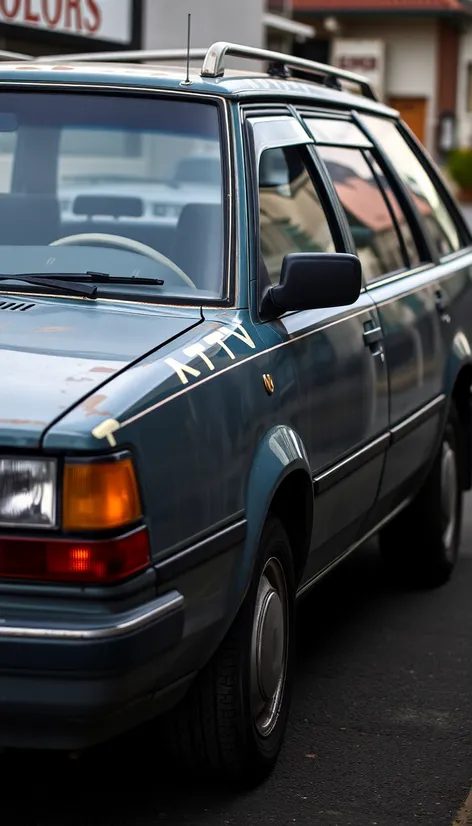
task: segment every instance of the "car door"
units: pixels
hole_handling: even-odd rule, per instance
[[[315,510],[312,549],[306,570],[307,581],[356,541],[376,500],[388,438],[388,387],[378,314],[369,294],[364,290],[355,304],[348,307],[292,312],[273,322],[260,322],[259,331],[271,353],[271,370],[279,395],[278,422],[290,425],[301,437],[308,453],[315,493]],[[338,224],[335,211],[308,149],[312,141],[298,120],[290,116],[249,118],[248,125],[253,151],[255,179],[254,220],[257,231],[256,277],[253,286],[253,299],[256,310],[265,289],[278,283],[284,255],[299,251],[345,251],[343,228]]]
[[[361,261],[367,291],[376,303],[383,335],[389,386],[389,425],[392,434],[377,505],[372,515],[371,526],[393,510],[412,486],[416,472],[420,470],[431,452],[439,415],[444,352],[429,264],[425,260],[427,253],[422,256],[384,170],[379,165],[372,140],[352,121],[306,117],[306,123],[316,141],[316,150],[331,177],[350,228],[354,244]]]
[[[408,244],[409,269],[389,280],[372,277],[367,289],[378,307],[384,334],[390,385],[390,412],[392,431],[392,443],[380,494],[388,510],[415,489],[417,476],[434,451],[444,403],[446,356],[452,350],[450,312],[460,313],[460,295],[467,295],[470,267],[461,264],[461,249],[469,242],[465,237],[468,233],[460,220],[446,204],[446,193],[440,191],[440,182],[436,185],[418,156],[402,135],[395,121],[367,116],[361,121],[379,147],[379,177],[383,174],[383,185],[396,213],[399,227]],[[395,171],[389,169],[390,158]],[[417,239],[417,245],[413,244],[413,234]],[[394,188],[398,194],[398,201],[393,193]]]

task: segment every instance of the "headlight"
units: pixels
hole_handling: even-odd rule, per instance
[[[57,467],[55,460],[35,460],[16,458],[0,458],[0,526],[13,527],[52,528],[56,526]]]

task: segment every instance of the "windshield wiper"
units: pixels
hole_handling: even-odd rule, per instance
[[[89,271],[85,273],[59,273],[55,274],[41,273],[0,274],[0,281],[14,280],[38,286],[44,286],[66,292],[70,294],[93,299],[97,297],[98,288],[94,286],[88,286],[85,282],[112,284],[126,284],[162,286],[165,282],[161,279],[129,276],[113,276],[107,273]],[[75,286],[75,282],[80,282],[80,286]],[[58,277],[50,277],[53,275]]]
[[[161,279],[144,277],[126,276],[113,276],[107,273],[89,271],[85,274],[91,281],[116,284],[122,283],[123,284],[154,285],[163,286],[165,282]],[[73,275],[73,279],[81,277]]]
[[[97,287],[84,284],[75,286],[73,283],[69,283],[65,280],[49,278],[40,274],[10,274],[0,274],[0,281],[10,281],[12,280],[42,287],[48,287],[53,290],[57,290],[72,295],[94,299],[97,297]]]

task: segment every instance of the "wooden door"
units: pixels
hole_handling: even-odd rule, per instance
[[[407,124],[419,140],[424,144],[426,137],[426,126],[427,104],[426,98],[416,97],[394,97],[389,99],[389,105],[400,112],[401,117]]]

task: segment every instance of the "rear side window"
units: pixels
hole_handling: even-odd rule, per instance
[[[427,172],[413,151],[402,136],[394,122],[370,116],[362,116],[363,121],[381,148],[394,165],[410,194],[421,217],[428,230],[429,235],[440,257],[459,250],[462,246],[461,238],[453,217],[450,213]]]
[[[305,153],[297,146],[268,148],[261,155],[259,169],[259,210],[261,255],[271,283],[275,285],[279,283],[283,259],[287,254],[301,252],[332,252],[335,248],[329,224],[306,164]]]
[[[411,268],[418,267],[421,263],[421,259],[416,242],[414,239],[412,231],[405,215],[393,191],[389,181],[372,154],[367,151],[366,156],[378,183],[382,189],[390,210],[393,215],[404,249],[407,266]]]
[[[389,188],[391,203],[379,184],[380,169],[376,166],[371,166],[361,150],[327,146],[316,148],[327,167],[346,215],[362,266],[365,280],[369,282],[393,272],[400,271],[419,262],[418,254],[408,226],[404,220],[397,201]],[[402,221],[405,237],[401,233]],[[411,254],[407,253],[410,246]]]

